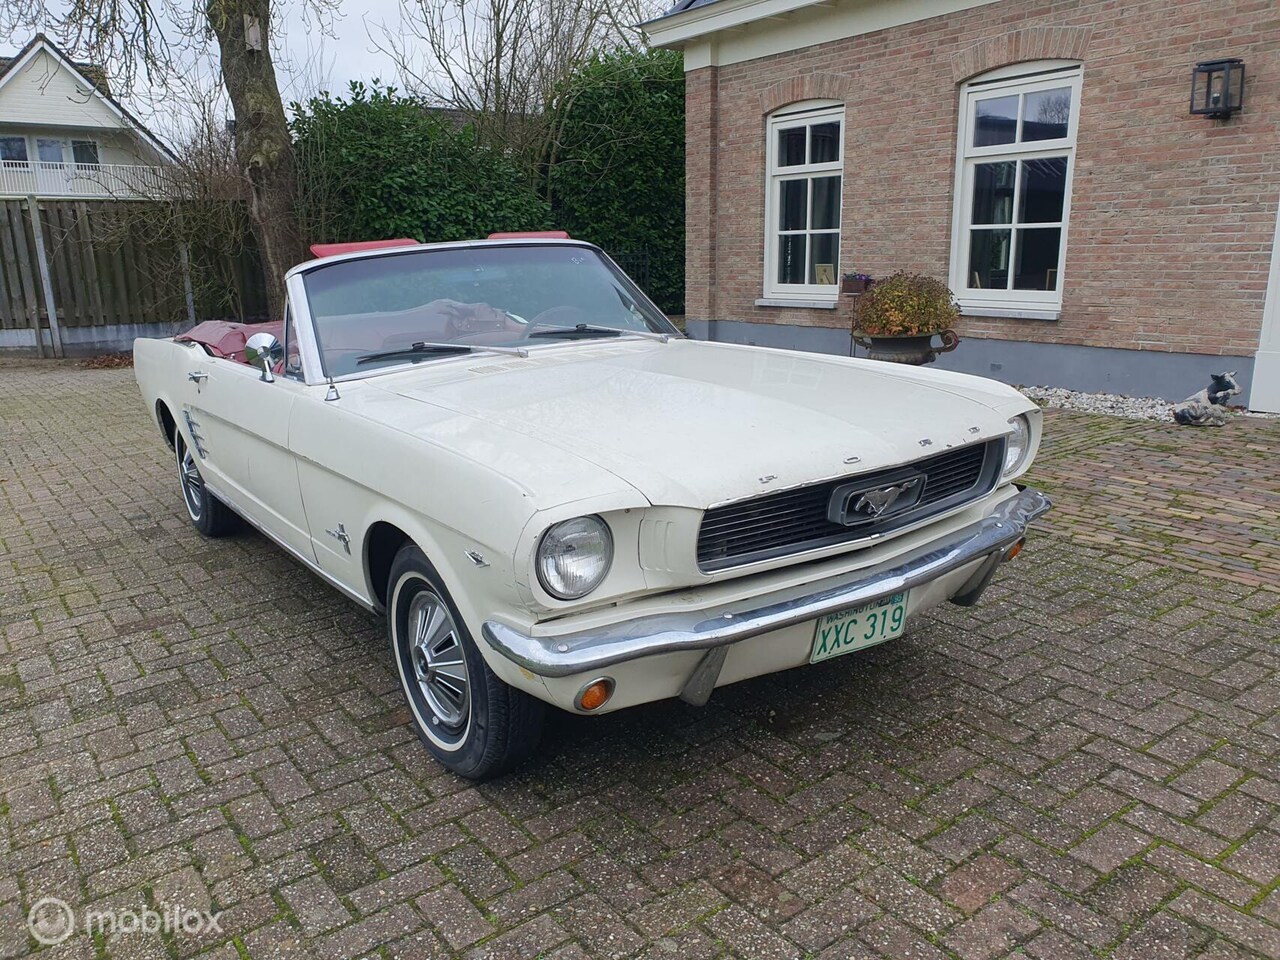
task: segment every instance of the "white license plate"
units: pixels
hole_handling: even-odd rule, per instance
[[[903,591],[883,598],[858,608],[827,615],[817,620],[810,662],[814,663],[871,646],[898,637],[905,628],[908,592]]]

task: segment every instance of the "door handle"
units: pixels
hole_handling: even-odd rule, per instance
[[[208,374],[202,371],[194,371],[188,373],[188,380],[199,383],[203,380],[208,379]]]

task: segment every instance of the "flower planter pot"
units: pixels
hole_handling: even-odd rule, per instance
[[[955,349],[961,339],[954,330],[944,330],[935,335],[941,339],[941,346],[934,347],[932,342],[933,334],[913,336],[884,336],[855,333],[853,337],[855,343],[867,349],[869,359],[916,365],[921,365],[933,362],[938,355]]]
[[[842,278],[841,283],[841,294],[858,294],[866,292],[867,290],[874,281],[858,280],[846,278]]]

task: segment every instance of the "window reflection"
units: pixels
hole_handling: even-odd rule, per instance
[[[1021,141],[1035,141],[1065,138],[1068,134],[1072,96],[1071,89],[1066,87],[1027,93],[1024,98],[1022,133]]]
[[[810,163],[836,162],[839,158],[840,142],[840,124],[835,122],[812,125],[809,129],[811,141],[810,152]]]
[[[970,287],[984,289],[1006,289],[1008,281],[1008,271],[1012,231],[1007,229],[1001,230],[973,230],[971,236],[971,245],[969,262],[971,274],[967,281]]]
[[[778,141],[778,166],[784,166],[801,165],[805,163],[806,137],[806,128],[802,126],[779,130]]]
[[[1023,161],[1022,183],[1019,222],[1028,223],[1056,223],[1062,221],[1066,185],[1067,163],[1066,156]]]
[[[805,234],[790,234],[779,237],[778,282],[782,284],[799,284],[804,282],[804,274],[806,239]]]
[[[979,100],[976,104],[973,145],[977,147],[1011,143],[1016,139],[1019,97],[1014,95]]]
[[[1013,204],[1017,165],[1012,160],[993,163],[980,163],[975,166],[972,220],[973,224],[1006,224],[1012,222]]]
[[[808,282],[812,284],[835,284],[838,268],[838,245],[839,235],[835,233],[812,234],[811,259]]]
[[[1018,244],[1017,267],[1013,285],[1015,289],[1052,291],[1057,289],[1057,272],[1061,235],[1061,229],[1055,227],[1018,230]]]
[[[802,230],[806,228],[807,214],[807,193],[809,180],[804,179],[782,181],[780,185],[781,190],[780,207],[780,230]]]
[[[811,229],[833,229],[839,227],[840,211],[840,198],[841,178],[837,176],[815,178],[812,182],[814,194]]]

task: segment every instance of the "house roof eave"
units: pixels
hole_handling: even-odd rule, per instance
[[[109,93],[105,91],[83,72],[81,68],[54,43],[43,34],[36,34],[10,61],[0,72],[0,90],[41,50],[46,51],[88,88],[91,94],[98,98],[147,144],[171,161],[176,161],[177,157],[170,148]]]
[[[640,24],[653,46],[679,48],[689,41],[721,31],[736,28],[758,20],[785,15],[799,9],[821,4],[830,0],[713,0],[701,4],[673,10],[657,18]]]

